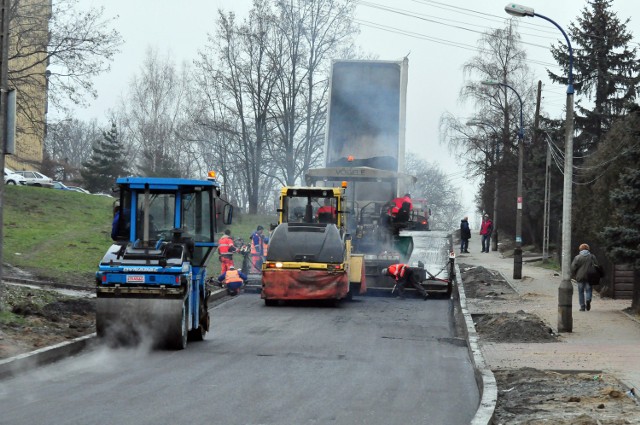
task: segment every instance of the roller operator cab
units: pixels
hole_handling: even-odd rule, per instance
[[[262,269],[262,297],[267,305],[274,305],[280,301],[293,300],[325,300],[336,301],[351,297],[353,292],[363,293],[366,289],[364,281],[364,266],[362,256],[351,255],[351,237],[346,230],[345,212],[343,208],[344,188],[304,187],[285,187],[281,190],[278,223],[270,237],[268,253]]]
[[[219,198],[220,186],[212,173],[207,180],[135,177],[119,178],[116,182],[120,194],[119,201],[115,209],[112,236],[114,243],[100,262],[96,278],[97,303],[96,328],[98,336],[124,342],[135,341],[150,337],[154,345],[163,345],[179,349],[185,348],[188,340],[202,340],[209,329],[208,292],[205,284],[207,260],[217,247],[214,237],[217,219],[229,225],[232,218],[232,206]]]

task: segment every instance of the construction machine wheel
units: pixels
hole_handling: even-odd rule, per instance
[[[199,321],[199,327],[188,332],[188,340],[193,341],[202,341],[207,332],[209,328],[209,311],[204,299],[201,298],[200,302]]]
[[[172,325],[167,333],[167,345],[171,348],[177,350],[181,350],[186,348],[188,339],[187,310],[187,301],[185,300],[182,306],[182,312],[180,322]]]
[[[276,306],[280,303],[279,302],[278,300],[270,299],[264,299],[265,305],[266,306]]]

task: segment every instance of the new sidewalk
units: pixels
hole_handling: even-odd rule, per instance
[[[560,333],[559,343],[493,343],[479,340],[487,365],[491,368],[519,368],[528,367],[550,370],[567,370],[602,371],[612,374],[629,387],[640,388],[640,321],[622,312],[631,305],[631,300],[615,300],[601,297],[594,289],[591,311],[579,312],[577,287],[574,283],[572,316],[573,320],[572,332]],[[475,243],[470,254],[459,254],[456,248],[456,263],[483,267],[500,272],[510,285],[519,295],[519,300],[511,299],[502,300],[492,299],[467,299],[468,311],[473,314],[523,311],[535,314],[544,321],[557,333],[558,315],[558,288],[561,281],[560,273],[528,264],[525,256],[522,271],[522,279],[513,279],[513,258],[504,258],[500,252],[481,253]]]

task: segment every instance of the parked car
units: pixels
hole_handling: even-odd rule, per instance
[[[51,188],[53,187],[53,180],[43,174],[36,171],[15,171],[16,174],[23,176],[26,180],[26,184],[33,186]]]
[[[4,182],[5,184],[14,185],[26,185],[26,179],[22,176],[7,168],[4,168]]]
[[[86,194],[91,194],[89,191],[81,187],[73,186],[67,186],[67,188],[73,191],[74,191]]]
[[[53,187],[54,189],[65,190],[72,190],[68,187],[63,183],[59,181],[53,181]]]

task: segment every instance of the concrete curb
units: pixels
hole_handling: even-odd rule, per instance
[[[474,367],[476,380],[481,396],[480,403],[475,415],[470,423],[472,425],[491,424],[493,421],[493,417],[497,400],[497,386],[493,372],[487,366],[483,355],[479,345],[479,340],[471,315],[468,310],[466,302],[466,298],[460,270],[457,262],[455,266],[456,270],[458,299],[465,323],[464,329],[468,343],[468,347],[470,358]]]
[[[92,333],[72,340],[14,356],[9,358],[0,360],[0,379],[16,375],[39,366],[55,362],[78,353],[82,351],[86,348],[96,343],[96,333]],[[209,300],[214,301],[226,296],[226,289],[215,289],[210,295]]]
[[[25,353],[9,358],[0,361],[0,379],[15,375],[39,366],[57,361],[61,359],[78,353],[88,346],[94,340],[96,333],[83,336],[70,341],[39,349],[31,352]]]

